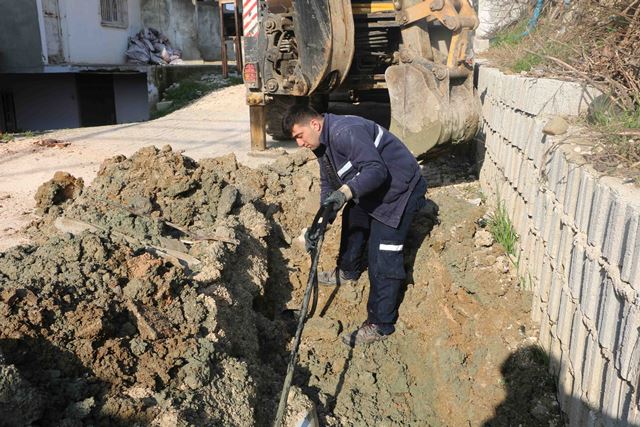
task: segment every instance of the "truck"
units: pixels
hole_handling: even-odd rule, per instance
[[[245,35],[243,39],[244,55],[243,76],[250,113],[252,149],[266,149],[266,133],[277,139],[289,138],[287,130],[282,128],[282,117],[290,106],[297,103],[309,103],[320,112],[326,111],[330,94],[345,93],[353,100],[382,93],[388,97],[391,112],[390,131],[400,138],[417,158],[438,145],[468,141],[477,133],[481,110],[479,98],[474,89],[471,37],[479,22],[470,0],[395,0],[391,1],[351,0],[244,0],[243,14]]]

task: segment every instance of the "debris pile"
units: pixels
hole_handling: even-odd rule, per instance
[[[6,358],[0,362],[0,371],[12,373],[0,382],[0,396],[11,396],[13,408],[32,402],[34,419],[43,424],[153,423],[186,423],[192,425],[255,425],[260,420],[271,419],[279,382],[275,372],[262,364],[260,334],[267,334],[283,344],[287,339],[274,324],[253,308],[254,300],[264,295],[267,276],[267,240],[271,226],[267,216],[277,208],[259,204],[266,191],[282,191],[277,172],[266,170],[262,173],[239,166],[232,155],[198,164],[166,148],[161,151],[151,148],[141,150],[129,159],[119,156],[105,162],[94,182],[79,195],[60,197],[73,181],[63,173],[41,187],[39,205],[45,216],[37,231],[41,245],[15,248],[0,255],[0,315],[3,326],[0,336],[0,346]],[[183,258],[179,254],[198,262],[184,265]],[[17,387],[25,390],[22,394],[10,392]]]
[[[181,51],[172,47],[168,38],[159,31],[153,28],[145,28],[139,32],[134,36],[129,38],[127,50],[124,52],[130,62],[140,64],[149,64],[164,65],[168,64],[175,65],[183,63]]]

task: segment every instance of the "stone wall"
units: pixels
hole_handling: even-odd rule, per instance
[[[495,69],[483,66],[479,68],[478,88],[483,104],[483,125],[484,143],[479,146],[482,164],[480,177],[483,189],[490,199],[504,201],[519,236],[519,274],[533,292],[532,316],[540,325],[540,343],[550,355],[550,367],[558,379],[559,401],[572,426],[595,425],[640,425],[639,393],[640,351],[640,190],[618,179],[601,176],[586,162],[581,154],[590,148],[590,142],[572,133],[554,137],[545,135],[542,130],[553,115],[572,116],[584,113],[596,92],[571,82],[506,75]]]

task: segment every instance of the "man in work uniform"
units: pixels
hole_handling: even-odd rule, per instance
[[[421,176],[419,166],[413,155],[399,139],[378,124],[360,117],[328,114],[320,115],[310,107],[299,105],[291,108],[284,120],[285,129],[290,129],[298,146],[312,149],[319,161],[321,182],[321,203],[325,206],[330,205],[335,215],[346,204],[342,217],[342,233],[337,269],[331,272],[320,272],[318,278],[320,284],[335,285],[357,280],[364,269],[363,254],[368,241],[368,264],[370,287],[367,309],[369,317],[360,328],[343,336],[342,340],[349,345],[365,344],[384,339],[393,332],[397,314],[398,296],[406,276],[404,265],[404,245],[413,217],[425,204],[426,180]],[[307,245],[316,244],[306,235]]]

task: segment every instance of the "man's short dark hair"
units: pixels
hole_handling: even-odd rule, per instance
[[[291,132],[294,125],[298,124],[299,125],[307,124],[311,119],[322,117],[316,110],[309,106],[304,104],[297,104],[290,107],[285,115],[283,119],[283,129],[288,132]]]

